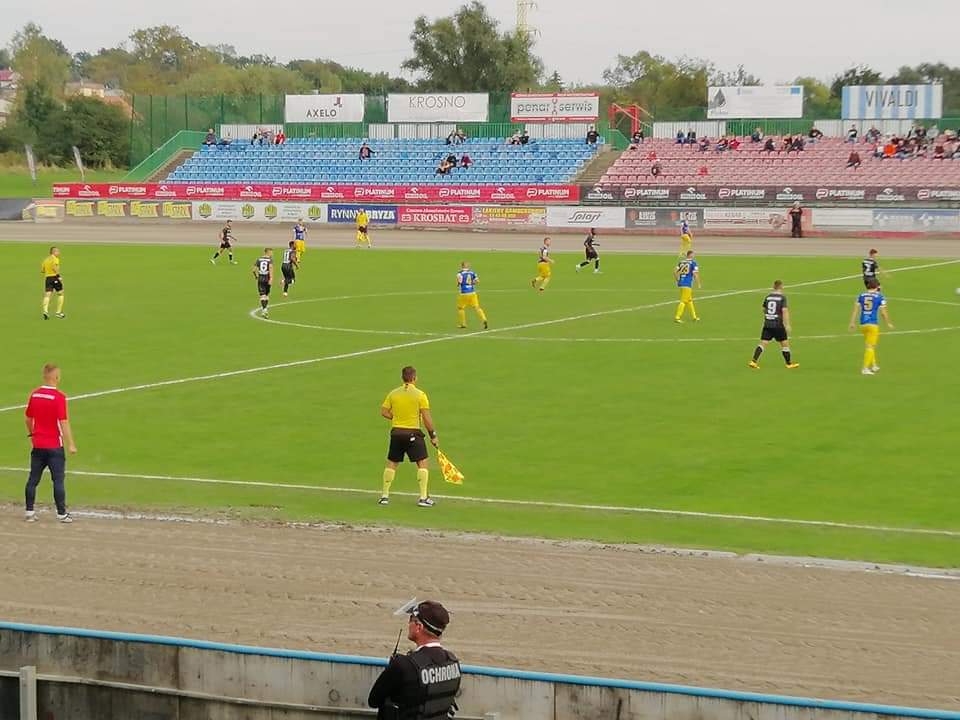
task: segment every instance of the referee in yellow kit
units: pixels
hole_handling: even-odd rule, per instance
[[[381,496],[378,501],[380,505],[388,505],[390,488],[393,482],[397,468],[405,456],[417,465],[417,477],[419,488],[418,507],[430,508],[435,504],[428,494],[429,472],[427,468],[428,455],[424,434],[421,429],[421,419],[434,447],[438,446],[437,433],[432,419],[427,394],[415,386],[417,375],[414,367],[408,365],[402,369],[403,384],[388,393],[381,406],[381,415],[392,422],[386,467],[383,472],[383,483]]]
[[[50,254],[42,261],[41,272],[44,278],[45,287],[42,305],[42,315],[44,320],[49,320],[49,305],[52,294],[56,293],[58,297],[56,317],[64,319],[63,307],[65,301],[62,280],[60,272],[60,249],[55,246],[50,248]]]

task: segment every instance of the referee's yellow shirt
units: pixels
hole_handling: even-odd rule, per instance
[[[388,393],[381,407],[388,409],[392,412],[392,428],[420,429],[420,410],[429,408],[429,401],[426,393],[418,389],[414,384],[410,383],[399,387]]]
[[[44,259],[41,265],[41,269],[44,277],[53,277],[60,274],[60,258],[54,255],[50,255]]]

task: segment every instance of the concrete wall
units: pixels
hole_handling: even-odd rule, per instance
[[[0,623],[0,673],[9,677],[0,677],[0,717],[7,719],[16,703],[17,684],[8,676],[27,664],[37,667],[39,717],[47,719],[98,720],[105,718],[141,718],[145,720],[232,720],[237,717],[255,720],[358,717],[369,689],[385,660],[229,645],[179,639]],[[500,720],[812,720],[863,720],[883,717],[960,719],[960,713],[854,704],[645,683],[511,671],[466,665],[460,706],[463,719],[498,712]]]

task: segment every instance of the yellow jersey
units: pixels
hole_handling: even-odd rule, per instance
[[[41,262],[41,271],[44,277],[54,277],[60,275],[60,257],[51,254]]]
[[[426,393],[420,390],[412,383],[407,383],[389,392],[383,402],[382,407],[390,410],[393,416],[391,423],[392,428],[415,429],[420,429],[420,410],[429,410],[429,401]]]
[[[357,228],[366,228],[369,224],[369,219],[367,213],[364,211],[360,211],[357,216],[356,219]]]

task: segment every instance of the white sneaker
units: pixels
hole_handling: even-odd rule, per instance
[[[593,274],[602,274],[602,271],[598,269],[595,269],[593,272]]]
[[[863,368],[861,372],[862,375],[873,375],[875,374],[873,370],[869,368]]]
[[[25,521],[29,523],[33,523],[39,521],[35,511],[25,511]]]
[[[62,514],[57,514],[57,518],[58,522],[64,523],[68,524],[73,522],[72,516],[68,513]]]
[[[216,264],[216,260],[212,259],[210,260],[211,264],[217,265]]]
[[[873,372],[874,373],[878,373],[880,370],[879,366],[875,365],[874,364],[871,368],[871,369]]]
[[[378,504],[384,506],[389,505],[389,501],[390,502],[388,497],[381,496],[378,500]]]
[[[575,267],[575,271],[580,273],[581,267],[578,263]]]
[[[418,500],[417,505],[420,507],[426,507],[428,508],[434,506],[434,502],[432,498],[427,497],[422,499]]]

